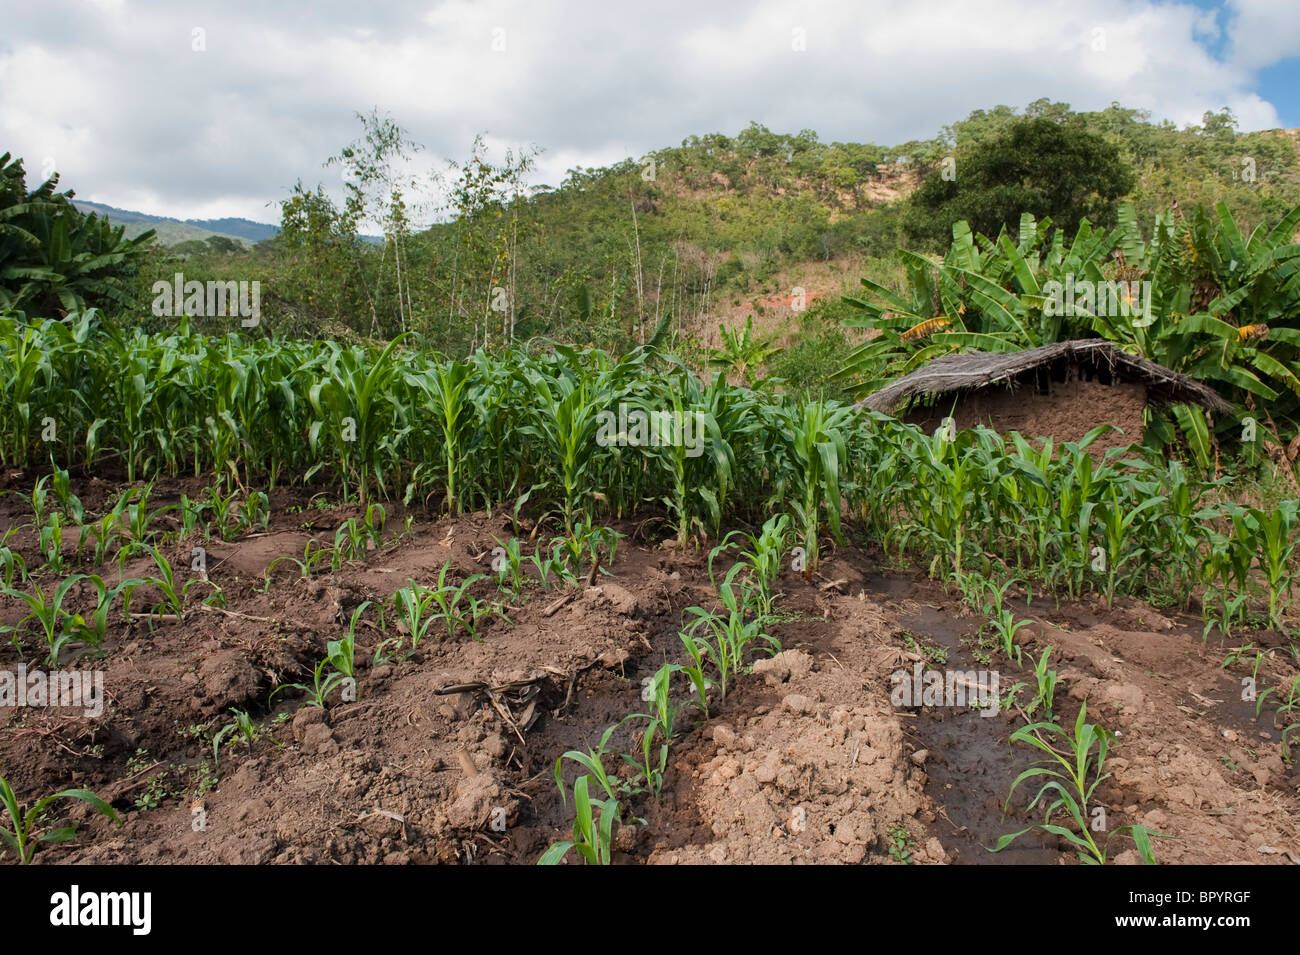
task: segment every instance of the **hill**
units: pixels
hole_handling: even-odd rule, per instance
[[[452,219],[378,249],[356,240],[343,211],[321,194],[299,194],[284,233],[245,257],[212,261],[213,276],[260,278],[267,291],[266,320],[285,333],[388,336],[406,328],[425,333],[435,346],[455,354],[488,343],[549,338],[624,350],[663,331],[694,359],[719,343],[718,326],[742,327],[752,314],[758,334],[771,333],[793,346],[793,377],[836,363],[847,344],[840,322],[848,315],[840,294],[858,289],[861,276],[898,288],[904,276],[896,249],[941,253],[947,240],[928,248],[904,234],[909,198],[923,181],[940,174],[951,156],[958,164],[1021,116],[1073,123],[1111,143],[1132,173],[1133,187],[1125,196],[1146,223],[1161,209],[1224,202],[1244,228],[1276,220],[1300,201],[1296,131],[1237,132],[1229,112],[1207,113],[1202,125],[1181,128],[1118,105],[1083,114],[1044,99],[1020,109],[1004,106],[974,112],[927,139],[892,145],[822,141],[815,131],[781,134],[754,122],[734,135],[710,133],[602,168],[572,169],[560,184],[527,188],[477,152],[462,168],[465,188]],[[204,266],[191,259],[186,274]]]
[[[114,224],[125,226],[127,237],[133,237],[153,228],[157,232],[159,244],[174,245],[180,242],[194,240],[205,241],[216,234],[236,241],[247,248],[259,241],[270,238],[278,233],[279,227],[240,218],[204,219],[190,219],[184,220],[147,214],[80,199],[74,199],[74,204],[84,212],[95,212],[110,219]]]

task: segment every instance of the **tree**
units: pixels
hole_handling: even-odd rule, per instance
[[[206,243],[198,239],[189,239],[169,245],[168,249],[172,254],[184,256],[200,255],[208,253],[212,251]]]
[[[309,327],[318,335],[325,320],[345,322],[352,312],[363,311],[369,304],[373,328],[377,319],[374,297],[370,295],[364,267],[365,259],[355,232],[356,215],[339,210],[321,188],[311,191],[298,180],[289,198],[281,201],[281,230],[275,238],[259,245],[273,251],[287,266],[286,284],[297,291],[300,305],[307,314]]]
[[[1038,115],[1008,122],[1001,131],[970,146],[958,145],[953,161],[934,169],[910,200],[904,226],[911,241],[938,250],[951,239],[953,223],[965,219],[974,232],[996,236],[1004,225],[1014,228],[1026,211],[1040,218],[1048,217],[1071,234],[1083,217],[1102,229],[1115,225],[1117,200],[1133,188],[1134,178],[1116,146],[1088,130],[1080,118],[1053,120],[1046,115],[1062,115],[1049,104],[1035,104]]]
[[[1206,136],[1221,140],[1230,141],[1234,139],[1238,122],[1231,110],[1227,107],[1223,107],[1220,111],[1206,111],[1203,115],[1201,133]]]
[[[450,298],[451,320],[469,318],[471,347],[488,343],[496,324],[492,315],[499,315],[501,338],[505,341],[514,337],[518,299],[517,266],[521,224],[526,234],[530,231],[527,223],[521,223],[521,213],[528,202],[524,186],[525,177],[534,165],[538,149],[507,150],[503,165],[495,165],[489,158],[482,133],[475,136],[468,161],[450,164],[451,182],[449,205],[455,214],[454,253]],[[581,171],[571,171],[567,183],[581,182]]]
[[[206,241],[207,249],[214,254],[223,255],[231,255],[237,253],[242,250],[241,244],[235,240],[223,235],[212,235]]]
[[[364,135],[326,161],[326,167],[339,166],[346,170],[348,196],[342,216],[341,231],[355,233],[358,223],[372,217],[383,226],[386,242],[384,252],[391,244],[395,273],[397,308],[400,330],[407,330],[413,312],[406,247],[410,234],[410,222],[406,211],[405,194],[416,188],[416,181],[404,170],[407,164],[423,147],[409,138],[407,131],[389,117],[380,115],[377,108],[367,114],[356,113],[363,126]],[[372,308],[372,335],[380,332],[377,303],[381,289],[377,287]],[[382,260],[377,282],[383,283]]]

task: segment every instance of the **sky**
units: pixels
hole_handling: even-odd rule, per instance
[[[531,182],[558,185],[570,168],[607,165],[710,132],[737,133],[753,120],[781,133],[814,129],[822,140],[894,144],[932,136],[975,109],[1024,105],[1043,96],[1087,111],[1118,102],[1181,125],[1199,122],[1206,109],[1232,108],[1243,131],[1300,125],[1300,0],[1187,0],[826,0],[738,2],[587,0],[428,0],[421,2],[246,0],[200,3],[185,0],[0,0],[0,149],[24,158],[31,187],[43,171],[56,168],[79,198],[176,218],[244,217],[271,223],[296,180],[342,197],[340,172],[321,163],[361,134],[356,114],[379,107],[424,147],[411,172],[428,172],[465,157],[480,132],[499,161],[506,148],[541,148]]]

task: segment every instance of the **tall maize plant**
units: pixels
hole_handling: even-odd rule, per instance
[[[6,465],[24,466],[30,462],[34,449],[32,422],[41,418],[41,404],[49,407],[61,400],[62,383],[56,380],[51,362],[51,340],[46,330],[48,323],[27,324],[14,319],[4,319],[0,332],[5,358],[0,386],[0,435]]]
[[[889,550],[921,559],[947,575],[1014,570],[1072,595],[1093,589],[1108,598],[1163,588],[1188,602],[1198,588],[1207,620],[1226,631],[1247,618],[1246,598],[1266,599],[1267,616],[1279,627],[1291,601],[1300,513],[1290,502],[1273,510],[1218,502],[1224,488],[1139,447],[1090,453],[1099,428],[1079,442],[1058,445],[986,431],[928,434],[883,415],[857,412],[835,401],[807,401],[729,386],[720,374],[704,381],[648,347],[617,360],[604,352],[556,346],[534,357],[522,350],[455,361],[393,341],[381,347],[194,335],[185,325],[160,336],[103,327],[89,311],[59,322],[0,316],[0,455],[6,465],[110,466],[139,481],[187,470],[225,474],[242,482],[337,480],[362,500],[407,481],[407,492],[439,493],[449,512],[504,500],[562,514],[567,532],[602,513],[630,517],[647,503],[662,505],[680,540],[719,533],[727,521],[762,521],[787,512],[793,517],[811,569],[817,565],[823,528],[840,541],[843,503]],[[620,404],[646,413],[651,426],[639,442],[597,440],[603,413],[618,415]]]
[[[500,360],[478,350],[468,359],[474,368],[468,395],[473,408],[474,430],[465,461],[471,465],[486,495],[489,508],[496,501],[527,499],[528,491],[525,487],[531,467],[520,450],[525,438],[517,431],[522,424],[525,397],[521,379],[515,369],[531,360],[523,351],[513,351]]]
[[[523,364],[515,371],[530,400],[519,433],[531,440],[545,468],[544,476],[531,489],[547,491],[559,506],[568,535],[572,533],[575,518],[581,515],[590,519],[593,508],[591,497],[602,451],[597,442],[601,412],[615,406],[621,394],[616,384],[622,376],[607,356],[595,356],[595,368],[588,370],[575,349],[556,345],[555,354],[547,364]]]
[[[684,545],[693,527],[705,533],[718,534],[735,464],[732,448],[725,438],[709,402],[712,386],[706,392],[688,369],[678,366],[674,373],[660,380],[662,384],[632,407],[648,416],[651,446],[648,454],[660,479],[667,482],[669,491],[662,499],[676,525],[678,542]],[[715,384],[722,378],[721,374],[714,376]]]
[[[465,471],[475,424],[474,407],[471,396],[473,365],[452,359],[441,361],[435,355],[433,361],[419,370],[406,372],[405,381],[418,390],[431,419],[435,445],[439,446],[445,484],[445,506],[448,514],[455,515],[463,509]]]
[[[402,403],[396,384],[398,378],[394,354],[409,332],[395,338],[374,358],[361,346],[344,347],[332,342],[326,343],[328,354],[320,370],[322,378],[310,387],[307,397],[316,419],[310,427],[308,436],[311,449],[315,452],[328,440],[338,454],[339,474],[347,496],[354,489],[363,505],[368,499],[371,480],[381,493],[385,492],[389,478],[400,474],[400,459],[396,452],[398,444],[409,428],[410,409]],[[320,464],[308,470],[311,475]]]
[[[807,571],[815,570],[819,560],[819,539],[823,515],[834,540],[842,542],[840,521],[842,505],[841,476],[848,477],[848,433],[853,421],[851,408],[833,400],[810,400],[797,404],[782,405],[776,412],[784,444],[777,493],[795,517],[805,550]]]

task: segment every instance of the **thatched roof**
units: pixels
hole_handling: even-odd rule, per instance
[[[1006,354],[973,351],[942,356],[869,396],[857,406],[890,414],[905,401],[915,397],[967,392],[1012,379],[1062,358],[1090,366],[1105,365],[1122,380],[1145,383],[1152,404],[1194,403],[1219,413],[1232,412],[1232,406],[1209,387],[1193,379],[1145,359],[1127,354],[1110,342],[1098,339],[1066,341]]]

